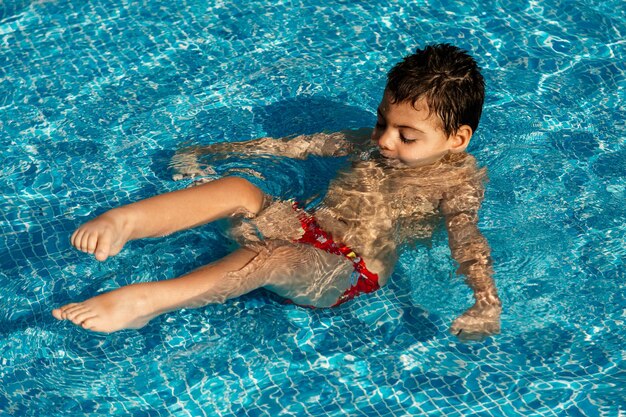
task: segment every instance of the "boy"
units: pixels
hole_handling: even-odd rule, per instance
[[[322,204],[311,214],[294,203],[272,199],[244,178],[226,177],[191,188],[161,195],[109,211],[80,227],[71,237],[72,245],[102,261],[118,253],[128,240],[162,236],[228,216],[236,216],[242,220],[234,230],[242,247],[224,258],[176,279],[134,284],[52,311],[55,317],[95,331],[107,332],[143,326],[153,317],[168,311],[221,302],[263,286],[296,304],[314,307],[332,307],[347,301],[360,294],[374,291],[387,282],[397,258],[397,247],[408,240],[430,236],[438,220],[444,216],[452,255],[473,291],[476,303],[452,323],[451,332],[464,338],[499,333],[501,304],[493,281],[489,246],[477,227],[477,212],[483,197],[485,172],[465,150],[478,125],[484,98],[484,82],[475,61],[462,50],[446,43],[427,47],[407,57],[390,71],[371,139],[374,150],[369,157],[355,160],[350,169],[342,172],[331,183]],[[347,155],[359,146],[353,137],[337,133],[312,135],[280,140],[265,138],[247,142],[210,145],[205,149],[189,150],[177,158],[182,162],[202,152],[272,153],[298,158],[313,154],[325,156]],[[198,167],[187,166],[182,172],[193,173]]]

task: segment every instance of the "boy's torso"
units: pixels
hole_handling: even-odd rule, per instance
[[[333,180],[321,205],[315,209],[314,216],[321,227],[332,235],[334,240],[346,244],[364,259],[369,270],[379,275],[381,285],[385,284],[392,271],[397,258],[396,250],[399,245],[418,239],[429,238],[440,220],[439,205],[445,196],[461,186],[474,183],[477,171],[474,158],[465,153],[447,158],[432,166],[417,168],[399,168],[387,165],[384,160],[358,161],[348,170],[342,172]],[[302,235],[302,229],[297,214],[290,203],[285,201],[275,201],[252,220],[252,225],[267,239],[295,241]]]

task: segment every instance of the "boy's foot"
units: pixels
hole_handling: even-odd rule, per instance
[[[76,325],[92,331],[108,333],[124,329],[143,327],[151,319],[157,315],[153,309],[147,293],[148,289],[145,285],[137,284],[120,288],[104,294],[96,296],[80,303],[72,303],[52,311],[53,316],[59,320],[68,320]]]
[[[481,340],[488,336],[500,333],[500,314],[502,309],[500,305],[474,305],[454,321],[449,331],[458,337],[462,340]]]
[[[98,261],[104,261],[110,256],[118,254],[129,239],[132,229],[131,223],[127,217],[122,214],[119,210],[111,210],[79,227],[71,237],[71,244],[79,250],[87,253],[94,254]]]

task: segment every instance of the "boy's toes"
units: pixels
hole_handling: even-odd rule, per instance
[[[75,303],[75,304],[70,305],[66,308],[62,308],[62,317],[67,320],[74,321],[74,319],[77,315],[86,310],[86,308],[83,304],[79,303]]]
[[[62,310],[60,308],[58,309],[53,309],[52,312],[53,317],[54,317],[58,320],[63,320],[62,314]]]
[[[83,308],[83,309],[73,311],[67,315],[67,319],[73,323],[76,324],[80,324],[87,319],[92,317],[92,313],[88,310]]]
[[[59,320],[64,320],[68,319],[68,312],[69,312],[76,308],[80,304],[76,303],[72,303],[53,310],[52,312],[53,316]]]
[[[109,255],[111,247],[111,243],[112,239],[110,233],[105,233],[98,242],[97,246],[95,249],[95,256],[98,261],[103,261],[107,259]]]
[[[76,247],[83,252],[88,252],[88,243],[90,235],[89,233],[85,232],[83,232],[77,236],[76,241],[77,244]]]
[[[80,228],[75,231],[71,237],[71,244],[77,249],[82,251],[81,246],[82,238],[84,234],[84,229]]]
[[[51,311],[54,317],[59,320],[68,320],[75,324],[83,327],[89,329],[93,327],[93,319],[95,319],[97,315],[94,311],[89,308],[82,303],[73,303]]]
[[[95,252],[95,256],[96,260],[101,261],[101,262],[106,260],[108,257],[107,251],[99,249]]]
[[[103,330],[99,329],[98,318],[94,316],[94,317],[89,318],[84,320],[80,325],[83,328],[87,330],[97,331],[101,331]]]
[[[93,318],[91,318],[83,321],[80,325],[83,328],[87,330],[91,330],[94,327],[93,322]]]
[[[94,233],[89,236],[88,235],[86,246],[86,252],[92,254],[95,252],[96,246],[98,242],[98,234]]]
[[[68,313],[69,313],[76,308],[76,307],[80,305],[77,303],[73,303],[69,304],[60,308],[61,312],[61,315],[62,319],[67,320],[68,318]]]
[[[84,327],[85,322],[86,322],[96,317],[95,313],[89,310],[83,310],[75,315],[70,319],[74,324],[79,325]]]

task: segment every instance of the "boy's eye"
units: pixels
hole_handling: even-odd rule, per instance
[[[416,139],[413,139],[407,138],[402,135],[400,135],[400,138],[401,142],[406,143],[412,143],[416,141]]]

